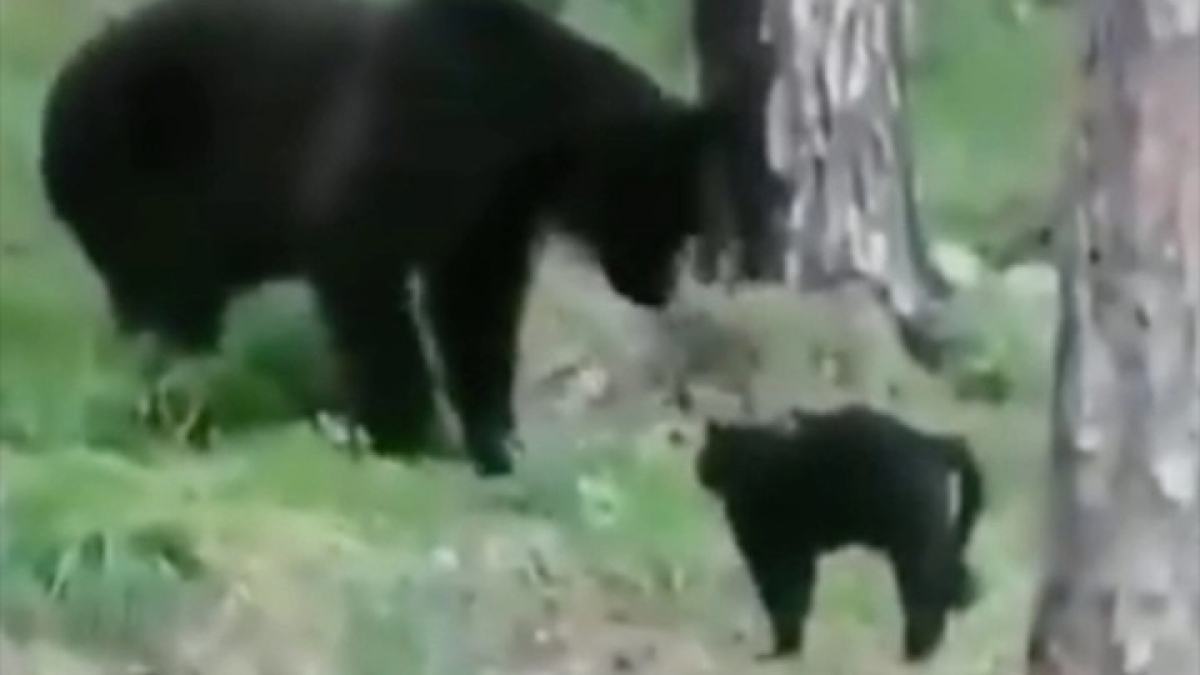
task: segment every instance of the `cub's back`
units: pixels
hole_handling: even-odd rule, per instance
[[[863,407],[851,406],[827,412],[799,414],[794,417],[795,427],[790,429],[746,425],[724,427],[710,438],[711,448],[704,454],[701,468],[727,499],[760,513],[776,527],[800,533],[826,548],[854,542],[886,545],[892,533],[910,531],[914,522],[949,516],[939,512],[945,505],[947,475],[938,458],[926,445],[937,440],[887,415]]]
[[[792,450],[796,458],[793,473],[801,475],[800,483],[807,487],[806,494],[795,494],[797,507],[819,515],[814,519],[824,527],[857,533],[883,545],[891,532],[908,531],[908,522],[950,516],[939,512],[944,508],[948,475],[938,456],[929,446],[938,439],[884,413],[860,406],[849,406],[830,413],[806,416],[792,435]]]

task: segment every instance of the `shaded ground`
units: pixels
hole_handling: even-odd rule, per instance
[[[4,452],[5,582],[3,624],[13,673],[67,673],[72,658],[85,673],[330,673],[655,674],[793,672],[802,665],[761,666],[752,660],[767,638],[714,506],[693,483],[688,448],[671,443],[671,429],[694,431],[698,420],[670,412],[654,382],[677,364],[690,365],[700,407],[725,417],[736,400],[729,383],[751,382],[764,413],[795,403],[818,405],[854,397],[896,407],[925,425],[967,431],[977,443],[996,495],[973,550],[989,588],[981,605],[953,629],[946,650],[928,672],[960,675],[1013,672],[1029,589],[1030,477],[1044,433],[1037,395],[997,408],[954,402],[947,385],[914,370],[898,355],[883,318],[862,310],[852,322],[839,312],[851,299],[801,301],[774,291],[728,300],[691,291],[690,306],[705,306],[711,319],[691,321],[685,339],[665,344],[646,317],[613,301],[594,276],[550,263],[527,325],[522,398],[531,449],[516,480],[481,484],[459,461],[408,467],[339,453],[303,423],[236,430],[202,456],[158,438],[136,453],[128,448],[26,448],[12,442]],[[899,619],[888,574],[880,561],[852,552],[827,560],[805,663],[826,673],[898,673]],[[758,371],[706,360],[677,346],[729,341],[756,354]],[[113,348],[100,321],[76,328],[91,333],[101,352]],[[740,329],[731,337],[719,329],[726,323]]]

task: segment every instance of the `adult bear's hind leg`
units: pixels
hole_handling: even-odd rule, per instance
[[[517,357],[517,339],[529,274],[529,239],[520,235],[521,228],[492,227],[485,231],[486,235],[441,265],[428,276],[427,310],[444,371],[446,389],[458,412],[466,446],[481,476],[498,476],[512,472],[511,448],[516,444],[516,418],[512,399]]]
[[[436,419],[431,375],[423,354],[410,298],[392,273],[370,275],[368,270],[353,269],[342,272],[332,271],[318,274],[313,282],[321,309],[328,323],[348,386],[354,416],[370,435],[373,448],[378,454],[410,457],[426,452],[433,441],[432,433]]]

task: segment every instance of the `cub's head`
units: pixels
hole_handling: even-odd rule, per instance
[[[703,440],[697,452],[695,463],[695,471],[700,484],[710,491],[716,493],[722,493],[730,470],[729,464],[731,455],[735,452],[738,441],[738,435],[735,428],[720,422],[709,420],[705,425]]]
[[[696,454],[695,467],[697,478],[705,488],[714,493],[724,495],[761,483],[761,478],[769,477],[780,466],[779,462],[789,456],[792,439],[790,432],[775,425],[754,424],[747,422],[723,422],[708,420],[705,426],[704,438]]]

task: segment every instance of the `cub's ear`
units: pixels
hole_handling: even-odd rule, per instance
[[[711,418],[706,418],[704,424],[704,435],[706,440],[721,434],[725,429],[724,425],[718,421]]]
[[[695,403],[694,398],[687,384],[683,382],[678,382],[672,389],[668,395],[668,404],[680,412],[685,414],[689,414],[693,412],[695,408]]]
[[[727,450],[718,439],[719,435],[723,428],[721,424],[708,418],[704,425],[705,436],[699,445],[694,457],[694,469],[695,475],[700,484],[715,494],[721,494],[723,491]]]
[[[794,431],[798,431],[811,424],[817,419],[818,415],[815,411],[799,407],[793,407],[787,412],[786,421],[787,425]]]
[[[724,421],[717,419],[709,418],[705,420],[704,435],[702,441],[705,445],[719,446],[724,444],[725,440],[730,438],[731,436],[736,437],[738,427],[736,422]]]

